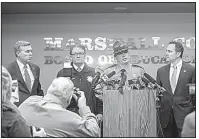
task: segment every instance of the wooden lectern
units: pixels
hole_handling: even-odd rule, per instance
[[[103,137],[156,137],[156,105],[155,101],[156,95],[156,91],[151,89],[145,88],[146,89],[138,90],[126,89],[124,90],[124,94],[120,94],[118,90],[103,90]]]

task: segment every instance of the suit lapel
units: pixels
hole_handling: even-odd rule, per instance
[[[184,77],[186,77],[187,71],[185,63],[183,61],[182,65],[179,76],[176,87],[174,94],[176,94],[179,88],[180,84],[180,82],[184,80]]]
[[[22,83],[22,84],[27,91],[29,92],[29,91],[24,80],[21,72],[18,64],[17,65],[17,61],[15,61],[15,65],[16,75],[18,78],[17,80]]]
[[[167,90],[171,95],[173,95],[170,83],[170,75],[169,77],[170,73],[170,64],[168,64],[165,68],[165,79],[167,87],[166,91]]]
[[[36,72],[34,66],[31,64],[29,64],[31,70],[33,74],[35,80],[37,77]]]

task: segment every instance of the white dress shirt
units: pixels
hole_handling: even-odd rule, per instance
[[[22,76],[25,82],[25,77],[24,72],[25,68],[24,70],[24,64],[17,59],[17,63],[21,72]],[[27,64],[27,68],[31,81],[31,88],[32,88],[34,81],[34,77],[32,72],[29,66],[29,64]]]
[[[182,65],[182,60],[180,60],[176,65],[177,69],[176,80],[176,86],[177,84],[177,83],[181,69]],[[171,62],[170,69],[170,83],[171,81],[172,75],[174,70],[174,66]]]
[[[74,68],[79,72],[81,72],[83,69],[85,64],[82,64],[80,67],[81,70],[79,71],[78,69],[80,68],[73,63]]]

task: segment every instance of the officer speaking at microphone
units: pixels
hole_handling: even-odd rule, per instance
[[[113,48],[114,52],[113,51],[115,61],[117,62],[116,64],[112,65],[105,69],[105,73],[111,73],[109,72],[114,71],[116,72],[115,76],[112,77],[112,79],[119,79],[120,81],[122,69],[125,69],[124,73],[127,75],[127,80],[129,79],[133,79],[141,77],[143,77],[144,71],[145,70],[141,67],[137,65],[131,64],[130,61],[130,57],[129,52],[128,45],[126,44],[122,41],[117,41],[113,44]]]
[[[142,78],[143,76],[144,78],[144,70],[141,66],[135,65],[130,63],[130,58],[128,45],[125,42],[121,41],[115,41],[115,43],[113,45],[113,50],[114,58],[116,62],[116,64],[114,64],[104,69],[104,74],[107,75],[114,71],[115,71],[115,74],[107,80],[113,80],[118,81],[122,79],[122,76],[126,76],[124,83],[124,84],[129,85],[129,81],[133,80],[134,81],[136,82],[137,80]],[[96,92],[96,97],[100,98],[102,102],[102,89],[96,89],[97,93]],[[96,88],[100,88],[100,85],[97,85]]]
[[[130,58],[128,45],[126,44],[122,41],[115,41],[115,43],[113,45],[113,51],[114,59],[116,62],[116,64],[114,64],[108,67],[103,70],[104,71],[102,75],[101,73],[101,78],[103,81],[103,75],[105,75],[108,77],[106,81],[105,80],[105,84],[110,81],[115,81],[113,84],[115,90],[119,90],[118,94],[119,93],[123,94],[124,93],[123,88],[126,84],[126,86],[130,86],[129,81],[134,81],[134,83],[135,83],[144,76],[144,72],[145,72],[143,68],[137,65],[134,65],[130,63]],[[102,114],[103,110],[103,85],[99,83],[95,87],[95,96],[98,98],[96,104],[97,102],[98,109],[99,107]],[[101,128],[103,128],[102,125]]]

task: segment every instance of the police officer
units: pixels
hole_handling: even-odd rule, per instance
[[[117,64],[112,65],[105,69],[105,73],[106,75],[111,72],[114,71],[117,73],[112,77],[111,76],[110,80],[119,80],[121,79],[121,75],[122,69],[125,69],[125,72],[123,72],[127,75],[127,79],[126,84],[128,84],[127,80],[137,79],[143,77],[144,71],[145,70],[141,67],[137,65],[131,64],[130,62],[130,58],[129,54],[128,47],[123,41],[117,41],[113,44],[113,48],[114,52],[113,52],[115,60],[116,60]]]
[[[112,77],[108,79],[108,81],[113,80],[121,80],[121,74],[123,69],[125,69],[124,74],[125,74],[127,78],[126,79],[125,85],[128,85],[128,80],[133,80],[131,79],[137,80],[138,78],[142,78],[144,73],[144,69],[141,67],[137,65],[134,65],[130,63],[130,59],[128,46],[122,41],[116,41],[113,45],[113,51],[114,57],[117,63],[118,64],[114,64],[104,69],[104,74],[107,75],[115,70],[116,74],[112,76]],[[95,95],[97,98],[97,107],[100,108],[101,113],[103,113],[103,96],[102,98],[103,93],[102,89],[100,89],[98,90],[97,88],[102,88],[100,84],[96,86],[96,93]],[[103,130],[102,128],[101,130]]]
[[[114,81],[121,80],[121,74],[123,69],[125,76],[126,74],[126,80],[125,85],[128,86],[129,84],[128,80],[135,80],[133,81],[137,82],[137,80],[142,78],[143,76],[144,78],[144,69],[140,66],[132,64],[130,62],[129,50],[128,45],[127,45],[122,41],[116,41],[113,45],[113,52],[115,60],[117,63],[110,66],[104,69],[104,74],[107,75],[112,72],[115,71],[116,74],[114,75],[106,81],[116,80]],[[97,90],[96,97],[102,100],[102,90],[98,89],[95,90]],[[96,88],[103,88],[99,85],[97,85]]]

